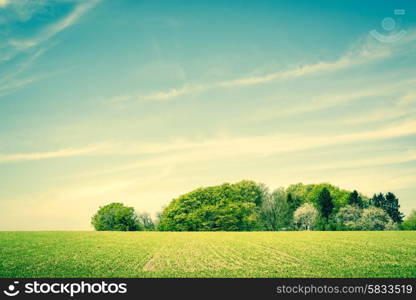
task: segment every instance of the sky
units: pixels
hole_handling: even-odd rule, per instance
[[[220,1],[0,0],[0,230],[92,230],[90,219],[98,207],[113,202],[121,202],[154,215],[173,199],[195,188],[248,179],[267,184],[272,189],[299,182],[312,183],[328,182],[350,190],[355,189],[371,197],[374,193],[392,191],[398,196],[405,214],[416,208],[416,1],[269,1]]]

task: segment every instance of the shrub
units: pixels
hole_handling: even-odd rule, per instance
[[[392,220],[383,209],[376,207],[372,206],[368,208],[363,210],[362,215],[359,221],[359,227],[363,230],[384,230],[392,227],[393,222]]]
[[[139,221],[135,211],[132,207],[125,206],[121,203],[112,203],[107,205],[100,207],[96,214],[92,218],[91,222],[94,227],[97,231],[132,231],[143,230],[143,228]]]
[[[336,229],[339,230],[359,230],[360,228],[360,219],[362,215],[363,210],[357,206],[355,205],[348,205],[348,206],[341,208],[335,216],[334,220],[336,225]]]
[[[416,210],[412,210],[412,211],[409,216],[405,218],[405,219],[401,225],[401,228],[404,230],[416,230]]]

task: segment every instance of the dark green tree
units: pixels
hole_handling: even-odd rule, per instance
[[[333,200],[329,191],[325,186],[321,191],[318,196],[317,203],[319,207],[319,213],[320,211],[322,217],[328,220],[328,219],[332,212],[334,207],[333,202]]]
[[[403,220],[403,215],[400,211],[399,199],[393,194],[393,193],[389,192],[385,195],[381,193],[377,194],[374,194],[372,199],[371,200],[371,204],[376,207],[383,209],[389,216],[393,221],[397,223],[401,223]]]
[[[385,205],[386,200],[385,199],[384,194],[380,193],[378,194],[374,194],[370,202],[372,206],[379,207],[379,208],[383,208]]]
[[[403,215],[400,211],[399,199],[395,196],[395,194],[388,192],[385,197],[385,201],[384,206],[383,208],[390,217],[395,223],[399,223],[403,222]]]
[[[355,189],[354,191],[350,193],[348,200],[348,204],[357,206],[361,208],[363,208],[363,201],[361,197],[357,191]]]
[[[143,228],[139,221],[134,208],[125,206],[121,203],[113,203],[100,207],[96,214],[92,218],[91,222],[94,227],[97,231],[134,231],[143,230]]]

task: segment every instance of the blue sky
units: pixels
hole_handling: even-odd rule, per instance
[[[100,205],[115,201],[125,202],[140,211],[157,212],[173,198],[196,187],[248,179],[264,182],[272,188],[299,182],[310,183],[329,182],[348,189],[356,189],[370,196],[374,193],[392,191],[400,198],[404,213],[416,207],[416,1],[350,1],[342,4],[331,1],[93,1],[0,0],[0,230],[89,230],[91,216]],[[372,29],[391,40],[387,43],[369,34]],[[388,30],[382,26],[393,20],[395,28]],[[394,9],[405,9],[405,14],[395,14]]]

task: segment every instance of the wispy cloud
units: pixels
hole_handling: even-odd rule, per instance
[[[19,162],[28,161],[49,159],[56,158],[61,158],[77,156],[86,155],[95,153],[103,147],[100,145],[96,145],[88,147],[80,148],[70,148],[53,151],[48,152],[28,153],[1,154],[0,155],[0,163],[13,162]]]
[[[281,80],[287,80],[299,78],[307,76],[325,74],[359,66],[391,57],[401,52],[403,48],[406,48],[408,44],[416,41],[416,30],[413,28],[405,38],[393,44],[384,44],[379,42],[368,36],[356,43],[351,50],[347,52],[336,60],[332,61],[322,61],[314,63],[296,66],[288,69],[257,76],[236,78],[231,80],[208,83],[187,83],[182,86],[162,91],[158,91],[147,94],[125,95],[116,98],[118,99],[122,98],[123,102],[139,100],[167,100],[176,98],[182,96],[200,93],[211,89],[220,88],[233,88],[258,85]]]
[[[57,22],[47,26],[41,32],[35,36],[29,39],[21,40],[13,39],[9,41],[9,44],[15,47],[20,50],[22,50],[36,46],[48,40],[62,31],[76,23],[77,20],[82,16],[89,10],[95,6],[100,0],[91,0],[89,1],[81,2],[74,10],[65,17]]]
[[[0,83],[0,98],[10,94],[14,92],[14,91],[33,83],[52,77],[67,71],[68,70],[63,70],[59,71],[53,72],[34,74],[36,75],[32,75],[22,78],[16,78],[9,80],[2,84]]]
[[[381,85],[378,83],[374,86],[366,87],[360,90],[351,89],[338,92],[314,96],[310,95],[297,99],[290,99],[297,104],[289,107],[280,107],[276,111],[268,107],[263,109],[261,108],[246,118],[248,121],[257,122],[284,116],[290,116],[318,111],[341,105],[359,101],[363,101],[369,98],[380,97],[378,98],[389,97],[396,100],[395,107],[389,109],[406,116],[414,110],[404,107],[405,103],[409,104],[413,101],[414,97],[413,93],[406,91],[416,85],[416,78],[410,78],[398,82],[394,82]],[[370,122],[371,118],[366,111],[366,115],[353,117],[346,120],[340,120],[339,123],[355,123],[354,120],[360,123],[360,119]],[[380,110],[374,118],[376,122],[381,112]],[[392,113],[389,118],[394,118]],[[400,109],[398,106],[402,106]]]
[[[49,46],[38,49],[33,53],[26,58],[23,62],[17,65],[17,66],[13,72],[3,75],[1,79],[0,78],[0,82],[3,82],[8,80],[18,75],[24,71],[34,62],[41,56],[51,47],[54,45],[49,45]]]
[[[410,90],[412,91],[408,91],[399,101],[398,104],[403,106],[408,105],[414,103],[416,103],[416,90]]]
[[[373,61],[388,57],[392,55],[392,48],[376,43],[368,38],[354,49],[348,52],[335,61],[323,61],[315,63],[298,66],[290,69],[253,77],[244,77],[226,81],[202,84],[185,84],[184,86],[164,91],[152,93],[137,97],[146,100],[163,100],[170,99],[189,94],[197,93],[216,88],[231,88],[236,87],[251,86],[280,80],[291,79],[312,75],[324,74],[356,66],[363,64],[367,64]]]
[[[389,108],[377,109],[357,116],[344,119],[340,121],[340,123],[353,125],[354,124],[372,123],[394,119],[405,117],[413,115],[414,117],[416,114],[416,108],[403,107],[399,106],[395,106]]]
[[[140,157],[138,162],[132,163],[94,172],[88,172],[84,174],[77,174],[76,177],[123,172],[136,169],[143,169],[157,167],[181,166],[209,161],[212,164],[221,164],[221,161],[232,159],[246,159],[253,160],[269,156],[300,151],[311,150],[339,145],[383,140],[416,134],[416,121],[407,121],[386,126],[373,130],[333,135],[300,135],[278,134],[261,136],[243,137],[223,136],[200,141],[180,140],[159,144],[135,145],[119,143],[98,150],[96,154],[129,155],[141,155],[146,154],[145,158]],[[406,156],[409,160],[415,157],[413,152]],[[374,163],[381,163],[380,160]]]
[[[5,54],[0,57],[0,63],[19,57],[13,64],[12,68],[8,73],[2,74],[0,81],[0,97],[8,94],[17,89],[46,77],[45,75],[32,75],[25,78],[18,78],[18,76],[24,72],[52,47],[58,43],[48,41],[65,29],[75,24],[79,18],[85,14],[89,10],[102,0],[92,0],[79,3],[68,15],[54,23],[50,24],[43,28],[40,32],[33,36],[25,39],[18,39],[10,38],[5,40],[4,44],[9,47]],[[14,8],[18,12],[23,11],[25,15],[34,13],[40,7],[51,4],[43,1],[28,2],[30,1],[17,1],[13,2]],[[9,2],[2,0],[4,6]],[[54,71],[54,74],[59,73]],[[30,13],[27,12],[29,9]]]
[[[176,163],[228,157],[247,156],[253,157],[273,155],[283,153],[313,149],[343,144],[381,140],[416,134],[416,121],[407,121],[379,128],[379,129],[334,135],[318,135],[314,136],[281,134],[247,137],[238,137],[226,136],[200,141],[192,141],[181,139],[174,142],[169,142],[161,144],[150,144],[138,145],[122,143],[102,143],[87,147],[74,149],[72,148],[40,153],[0,154],[0,162],[16,162],[54,158],[59,158],[84,155],[142,155],[146,154],[153,155],[161,155],[161,157],[151,158],[147,161],[135,164],[126,168],[146,166],[155,164]],[[123,166],[120,170],[126,169]]]
[[[180,162],[186,162],[196,160],[200,160],[211,159],[221,157],[228,157],[247,156],[252,158],[291,152],[300,151],[351,143],[375,141],[416,134],[416,121],[408,121],[379,128],[375,130],[365,131],[334,135],[318,135],[314,136],[282,134],[250,137],[222,137],[201,142],[189,143],[184,143],[184,148],[188,151],[179,152],[179,156],[175,155],[171,156],[173,164],[178,157]],[[156,146],[152,146],[158,153],[171,152],[172,145],[165,146],[160,144],[159,150]],[[165,158],[162,158],[161,163],[166,163]],[[159,161],[156,158],[155,162]]]
[[[395,153],[387,155],[375,156],[368,158],[356,158],[345,160],[338,160],[334,162],[328,163],[320,161],[319,164],[309,167],[303,166],[302,171],[311,171],[335,169],[339,170],[342,169],[353,169],[370,167],[377,166],[385,166],[387,165],[404,163],[416,161],[416,150],[406,150]]]

